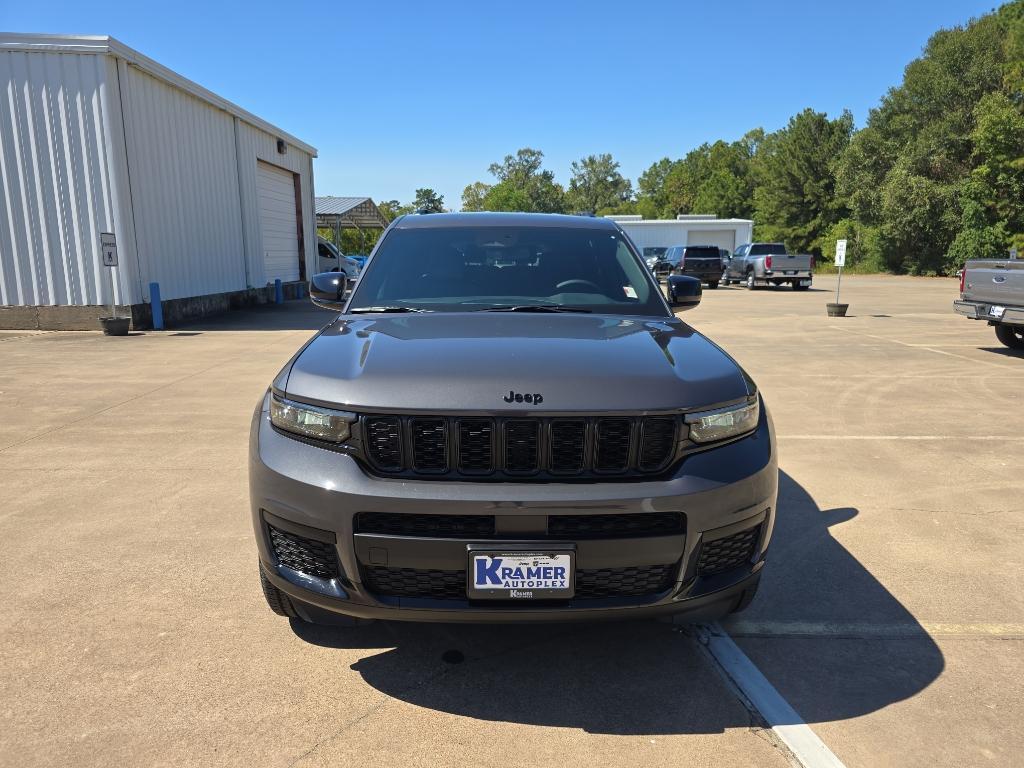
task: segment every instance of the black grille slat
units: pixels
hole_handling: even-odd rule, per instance
[[[445,472],[448,467],[448,451],[447,424],[444,418],[413,418],[411,422],[411,427],[413,451],[413,466],[416,470],[424,472]]]
[[[505,470],[514,473],[531,473],[539,470],[539,439],[540,423],[536,420],[513,420],[505,423],[504,434]]]
[[[607,418],[598,420],[596,434],[595,470],[605,472],[619,472],[628,469],[632,420],[624,418]]]
[[[400,434],[401,430],[399,418],[391,416],[368,418],[365,423],[366,445],[367,452],[372,462],[380,469],[394,471],[402,469]]]
[[[493,468],[493,441],[494,425],[491,420],[483,419],[463,419],[458,422],[459,441],[458,446],[458,464],[460,471],[472,473],[487,472]]]
[[[735,534],[703,543],[698,563],[698,571],[703,575],[710,575],[723,572],[749,564],[760,536],[761,526],[759,525]]]
[[[387,535],[415,537],[456,538],[492,538],[495,534],[495,517],[490,515],[461,515],[398,513],[361,512],[356,515],[354,523],[354,532]]]
[[[640,453],[638,462],[640,469],[649,471],[658,469],[665,465],[671,458],[675,447],[676,425],[676,419],[669,417],[649,417],[643,419],[640,447]]]
[[[553,420],[550,426],[550,434],[551,472],[559,474],[574,474],[582,471],[585,464],[586,434],[586,422],[582,420]]]
[[[678,418],[672,415],[638,416],[521,417],[365,415],[362,424],[362,450],[370,467],[382,474],[405,476],[417,475],[456,478],[518,477],[537,481],[594,477],[602,475],[637,477],[664,472],[677,456]]]
[[[362,570],[364,584],[372,593],[393,597],[466,600],[466,571],[365,566]],[[640,597],[664,592],[672,586],[675,564],[577,570],[574,596],[579,599],[618,597]]]
[[[328,580],[338,578],[340,574],[336,549],[332,544],[302,537],[284,531],[268,525],[272,549],[279,563],[294,570],[310,576]]]
[[[582,539],[613,539],[635,537],[650,537],[680,534],[685,532],[685,522],[682,514],[677,512],[658,513],[608,514],[578,515],[551,515],[548,519],[548,535],[553,538]]]

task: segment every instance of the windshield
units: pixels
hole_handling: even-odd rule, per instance
[[[750,255],[754,256],[761,255],[785,255],[786,251],[785,246],[780,243],[763,243],[752,245],[750,249]]]
[[[686,258],[703,258],[712,257],[716,259],[720,258],[719,250],[717,247],[705,246],[691,246],[686,248],[685,254]]]
[[[664,258],[668,249],[665,247],[647,247],[643,249],[643,255],[645,260],[653,258],[660,260]]]
[[[478,311],[492,309],[566,308],[571,310],[631,315],[666,316],[666,309],[648,273],[619,232],[606,229],[504,226],[500,227],[451,227],[395,229],[388,233],[362,275],[349,304],[349,311],[386,307],[441,311]]]

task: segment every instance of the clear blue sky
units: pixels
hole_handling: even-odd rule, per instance
[[[490,181],[486,166],[525,145],[540,149],[560,182],[568,183],[570,162],[589,153],[611,152],[632,180],[661,156],[679,157],[705,141],[737,138],[753,126],[776,129],[805,106],[834,115],[849,107],[859,125],[937,28],[958,25],[993,8],[995,0],[806,0],[686,2],[534,2],[268,2],[260,0],[229,5],[203,0],[156,3],[119,0],[0,0],[0,31],[109,34],[317,147],[316,188],[319,194],[356,195],[410,201],[415,187],[432,187],[443,193],[447,204],[458,209],[462,187],[475,180]]]

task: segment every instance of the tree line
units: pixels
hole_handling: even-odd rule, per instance
[[[784,128],[770,133],[755,127],[737,141],[705,143],[679,159],[661,158],[640,175],[635,190],[610,154],[590,155],[572,163],[569,187],[563,187],[543,165],[543,152],[525,147],[488,167],[492,180],[472,182],[462,193],[462,210],[641,214],[646,218],[672,218],[681,213],[714,213],[720,217],[752,218],[759,239],[784,241],[793,250],[831,257],[836,239],[848,239],[847,264],[898,273],[950,274],[968,258],[999,257],[1010,247],[1024,248],[1024,0],[1015,0],[961,27],[942,30],[931,36],[920,57],[907,65],[901,84],[889,90],[858,131],[848,110],[835,118],[808,108],[792,117]],[[419,189],[413,204],[383,203],[389,216],[413,209],[444,210],[444,200],[431,189]]]

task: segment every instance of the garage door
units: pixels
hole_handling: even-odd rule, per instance
[[[284,281],[294,281],[300,279],[300,260],[294,178],[292,173],[258,161],[257,166],[257,184],[259,217],[262,240],[265,280],[271,282],[278,278]]]
[[[736,245],[735,240],[735,230],[689,230],[687,245],[712,245],[729,250],[731,252],[735,249]]]

